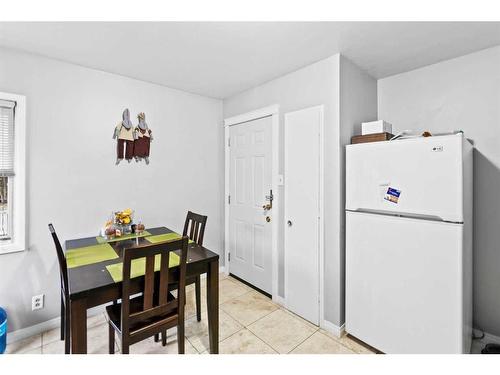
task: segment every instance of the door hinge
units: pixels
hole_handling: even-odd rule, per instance
[[[228,195],[228,204],[231,204],[231,197],[232,196]]]
[[[232,139],[228,138],[228,147],[232,146],[231,145],[231,144],[230,140]]]
[[[232,254],[228,253],[228,261],[231,261],[231,255]]]

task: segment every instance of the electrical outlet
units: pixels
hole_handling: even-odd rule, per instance
[[[45,295],[41,294],[32,297],[32,311],[42,309],[44,306],[44,296]]]

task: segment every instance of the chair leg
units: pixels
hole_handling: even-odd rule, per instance
[[[109,334],[109,354],[114,354],[115,352],[115,331],[112,325],[110,324],[108,324]]]
[[[65,323],[64,326],[64,332],[65,350],[65,354],[70,354],[71,350],[70,346],[71,342],[70,337],[71,339],[71,334],[70,313],[70,309],[69,304],[66,304],[64,308],[64,319]]]
[[[154,340],[155,342],[159,342],[159,334],[155,334],[154,336]]]
[[[196,308],[196,312],[197,320],[199,323],[201,320],[201,279],[199,275],[196,277],[195,286]]]
[[[167,332],[166,330],[162,332],[162,346],[166,346],[167,344]]]
[[[60,331],[60,337],[61,341],[64,340],[65,336],[65,309],[63,297],[61,292],[61,313],[60,320],[61,318]]]
[[[129,354],[129,345],[127,341],[126,343],[125,339],[123,342],[122,340],[122,354]]]
[[[178,353],[181,354],[185,354],[185,339],[184,326],[184,322],[179,322],[178,326],[177,327],[177,333],[178,349]]]

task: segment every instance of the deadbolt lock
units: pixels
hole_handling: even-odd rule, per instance
[[[272,209],[272,204],[266,204],[261,207],[265,210],[269,210]]]

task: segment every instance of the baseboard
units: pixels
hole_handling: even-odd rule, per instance
[[[340,327],[326,320],[322,320],[320,323],[320,327],[335,336],[341,338],[345,331],[345,326],[343,323]]]
[[[60,316],[34,325],[11,332],[7,332],[7,344],[10,344],[44,332],[58,327],[60,326]]]
[[[60,317],[57,317],[28,327],[7,333],[7,344],[9,344],[31,337],[35,335],[40,334],[49,330],[60,327]],[[87,316],[90,317],[96,315],[105,311],[105,306],[100,306],[88,310]]]
[[[277,304],[285,308],[286,308],[286,306],[285,299],[283,297],[279,296],[272,296],[272,301]]]

